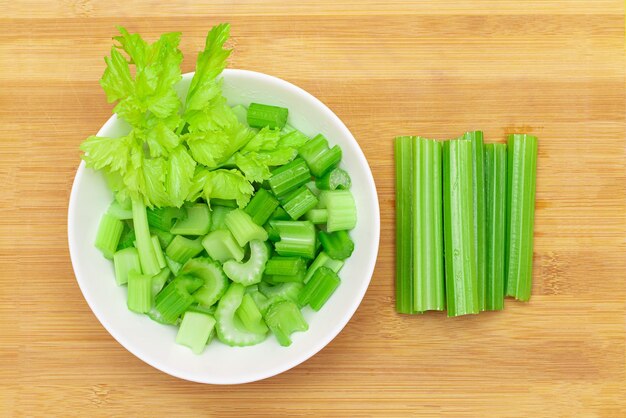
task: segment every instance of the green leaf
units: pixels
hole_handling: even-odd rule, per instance
[[[243,148],[242,151],[271,151],[277,148],[278,142],[280,138],[280,131],[276,129],[271,129],[267,127],[263,127]]]
[[[242,175],[240,171],[235,169],[231,170],[221,169],[210,171],[200,168],[196,170],[191,186],[188,200],[194,200],[202,196],[208,201],[213,198],[228,200],[236,200],[239,207],[242,208],[247,204],[254,192],[254,188],[246,178]]]

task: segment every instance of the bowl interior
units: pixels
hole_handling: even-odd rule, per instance
[[[289,123],[309,136],[322,132],[331,144],[341,145],[343,152],[342,166],[351,175],[358,214],[358,223],[352,234],[355,244],[355,251],[340,273],[342,284],[320,312],[314,312],[306,307],[303,312],[310,328],[308,332],[293,334],[293,345],[283,349],[271,335],[264,343],[252,347],[234,348],[215,342],[209,345],[202,355],[195,355],[189,349],[175,344],[176,328],[155,323],[146,316],[134,314],[126,308],[126,287],[116,287],[112,263],[104,258],[93,245],[99,220],[112,200],[112,195],[106,186],[103,176],[81,164],[76,175],[70,201],[68,224],[70,253],[77,280],[86,299],[96,316],[113,337],[136,356],[154,367],[174,376],[197,382],[221,384],[241,383],[258,380],[283,372],[306,360],[330,342],[347,323],[362,300],[372,275],[378,250],[379,234],[379,209],[375,186],[367,161],[357,143],[346,127],[329,109],[313,96],[285,81],[259,73],[241,70],[226,70],[223,74],[225,95],[230,105],[241,104],[247,105],[254,101],[289,107]],[[112,137],[124,134],[129,127],[114,116],[100,130],[99,135]],[[178,87],[182,98],[186,93],[192,74],[186,74]]]

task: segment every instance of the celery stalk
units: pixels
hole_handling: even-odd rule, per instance
[[[142,201],[138,199],[132,199],[133,223],[136,237],[137,247],[143,274],[150,276],[153,276],[161,271],[153,245],[149,229],[146,207]]]

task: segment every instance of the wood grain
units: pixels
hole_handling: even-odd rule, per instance
[[[626,117],[624,39],[624,4],[622,0],[568,1],[313,1],[216,1],[184,2],[77,0],[0,0],[0,209],[0,416],[110,416],[205,415],[264,416],[297,415],[334,416],[476,416],[521,417],[626,416],[626,251]],[[147,366],[116,343],[90,312],[73,277],[66,241],[66,209],[82,139],[96,132],[112,111],[98,85],[116,23],[153,37],[164,31],[182,30],[184,55],[194,58],[209,26],[221,21],[231,21],[235,50],[230,66],[266,72],[298,84],[328,104],[347,123],[368,157],[378,188],[382,214],[382,239],[376,271],[365,299],[349,325],[327,348],[299,367],[266,381],[235,387],[205,386],[177,380]],[[527,131],[540,136],[533,299],[527,306],[509,301],[504,312],[450,320],[436,313],[415,317],[398,316],[393,309],[394,242],[393,136],[413,133],[445,139],[470,129],[483,129],[488,140],[502,140],[507,132]],[[183,64],[186,72],[194,66],[192,58]]]

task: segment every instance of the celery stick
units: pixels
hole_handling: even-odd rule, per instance
[[[192,258],[200,254],[204,248],[202,244],[202,237],[199,237],[194,240],[186,238],[180,235],[176,235],[175,237],[166,249],[166,255],[173,260],[179,263],[183,264]]]
[[[336,190],[334,191],[321,191],[319,197],[319,208],[326,208],[328,213],[328,218],[326,224],[326,228],[328,232],[332,232],[342,230],[351,230],[356,226],[357,218],[356,203],[350,190]]]
[[[297,220],[308,211],[316,207],[318,203],[318,198],[305,186],[301,186],[300,188],[288,194],[283,200],[282,206],[293,220]]]
[[[178,219],[174,225],[170,230],[171,234],[184,235],[191,235],[195,236],[200,235],[204,235],[209,232],[211,223],[211,213],[208,206],[204,203],[197,203],[186,207],[187,217],[183,219]]]
[[[147,221],[150,226],[156,228],[160,229],[164,231],[170,231],[174,223],[174,219],[183,219],[187,216],[185,208],[164,207],[162,208],[155,208],[147,210]]]
[[[101,219],[95,241],[95,245],[103,254],[108,259],[112,259],[114,254],[115,253],[124,228],[123,222],[108,213],[103,215]]]
[[[415,313],[413,301],[414,290],[413,281],[413,232],[412,228],[413,216],[412,198],[413,194],[413,168],[412,161],[415,142],[414,138],[409,136],[395,137],[394,147],[395,157],[396,191],[396,309],[397,313],[410,314]]]
[[[117,248],[117,252],[126,248],[133,247],[136,240],[134,229],[125,224]],[[132,226],[132,221],[131,224]]]
[[[324,224],[327,222],[328,218],[328,213],[327,209],[311,209],[304,215],[304,219],[309,221],[315,224]]]
[[[290,301],[281,301],[271,305],[266,313],[264,318],[268,327],[272,330],[278,341],[283,346],[288,346],[292,344],[291,334],[298,331],[304,331],[308,330],[308,326],[296,304]]]
[[[323,305],[324,305],[340,284],[340,280],[337,274],[328,268],[323,266],[318,269],[310,280],[299,294],[298,303],[301,307],[308,305],[316,311],[319,311]]]
[[[255,333],[259,333],[263,334],[267,333],[268,329],[263,319],[262,314],[251,295],[246,293],[243,297],[240,305],[236,311],[236,317],[240,320],[242,325],[248,330]]]
[[[245,287],[237,283],[232,283],[222,298],[220,300],[215,315],[217,322],[216,327],[218,339],[229,346],[248,346],[257,344],[263,341],[266,337],[266,333],[258,333],[249,331],[245,328],[236,314],[237,310],[240,306],[245,294]]]
[[[315,227],[311,222],[305,221],[270,221],[270,226],[278,232],[280,239],[275,245],[276,252],[280,255],[287,256],[299,256],[308,259],[314,259],[316,252],[316,238]]]
[[[118,251],[114,254],[113,258],[115,274],[116,284],[121,285],[126,284],[128,280],[128,275],[132,270],[140,274],[141,274],[141,269],[137,250],[133,247],[129,247]]]
[[[137,246],[143,274],[150,276],[157,274],[161,270],[153,245],[149,229],[146,207],[142,201],[138,199],[132,199],[133,222],[136,238]]]
[[[485,144],[485,157],[484,161],[485,175],[485,199],[486,215],[485,219],[486,229],[485,247],[486,259],[486,289],[485,310],[503,310],[504,299],[505,258],[506,216],[506,191],[507,173],[506,169],[507,157],[506,144]]]
[[[228,214],[236,208],[227,207],[225,206],[213,205],[211,212],[211,224],[210,231],[223,230],[228,228],[225,223],[225,219]]]
[[[226,225],[239,245],[243,247],[250,241],[254,240],[265,241],[267,240],[267,232],[260,226],[253,221],[249,214],[240,209],[235,209],[226,215],[225,220]]]
[[[223,265],[224,273],[234,282],[242,284],[246,286],[257,283],[261,281],[265,265],[269,257],[269,251],[267,245],[263,242],[258,240],[250,241],[250,258],[245,262],[237,262],[233,260],[226,261]]]
[[[354,249],[354,244],[347,231],[343,230],[330,233],[322,231],[318,232],[319,239],[325,252],[333,259],[338,260],[344,260],[351,256]]]
[[[483,135],[482,131],[465,132],[464,138],[468,140],[472,143],[473,177],[473,211],[474,233],[474,241],[476,265],[478,300],[480,310],[485,310],[486,286],[486,267],[485,244],[486,227],[485,222],[485,186],[484,163],[484,148]]]
[[[166,262],[164,256],[159,239],[157,236],[153,235],[151,238],[152,244],[154,249],[158,264],[160,269],[162,269],[166,267]]]
[[[454,316],[479,313],[476,268],[474,246],[472,164],[472,145],[470,141],[462,140],[450,140],[443,143],[443,196],[444,218],[445,270],[446,289],[448,316]]]
[[[129,310],[139,313],[145,313],[151,310],[152,304],[152,285],[151,276],[141,274],[135,270],[131,270],[128,275],[128,281],[127,304]]]
[[[203,280],[192,276],[180,275],[170,282],[167,286],[156,295],[155,302],[155,308],[160,315],[159,320],[163,323],[175,324],[178,319],[195,300],[190,293],[194,292],[203,285]]]
[[[507,205],[508,211],[507,222],[506,280],[506,296],[512,296],[521,301],[528,301],[531,295],[532,279],[534,209],[535,199],[537,151],[538,144],[535,136],[524,134],[515,134],[508,137],[508,164]]]
[[[215,303],[222,297],[226,290],[229,282],[224,273],[220,264],[208,258],[194,258],[187,261],[180,271],[180,274],[189,275],[202,279],[204,283],[201,287],[192,294],[195,301],[204,306],[211,306]]]
[[[247,114],[247,122],[250,127],[259,128],[269,127],[271,129],[277,128],[281,129],[285,126],[288,116],[288,108],[256,103],[250,103]]]
[[[268,181],[270,187],[272,191],[277,197],[281,197],[303,185],[310,181],[311,177],[310,171],[305,161],[301,158],[297,158],[289,163],[273,170],[272,175]]]
[[[429,310],[445,310],[444,271],[442,206],[442,181],[441,146],[440,142],[417,137],[413,145],[412,177],[414,194],[413,199],[412,229],[413,253],[413,312],[423,312]]]
[[[323,251],[318,254],[316,259],[312,262],[308,269],[303,281],[306,284],[317,270],[321,267],[324,266],[330,269],[336,273],[340,271],[344,264],[344,261],[340,260],[335,260],[330,257]]]
[[[244,210],[252,219],[257,225],[264,225],[279,205],[278,201],[271,193],[262,188],[257,191]]]
[[[351,185],[351,179],[349,175],[346,171],[342,169],[337,167],[329,171],[321,177],[317,178],[315,183],[318,189],[323,190],[350,189]]]
[[[230,231],[226,230],[216,230],[204,237],[202,244],[210,257],[215,260],[221,262],[232,260],[241,261],[244,257],[244,250],[236,241]]]
[[[176,338],[176,343],[182,345],[189,347],[194,353],[199,354],[203,351],[213,331],[216,321],[211,315],[191,311],[187,311],[184,315],[179,328]]]

